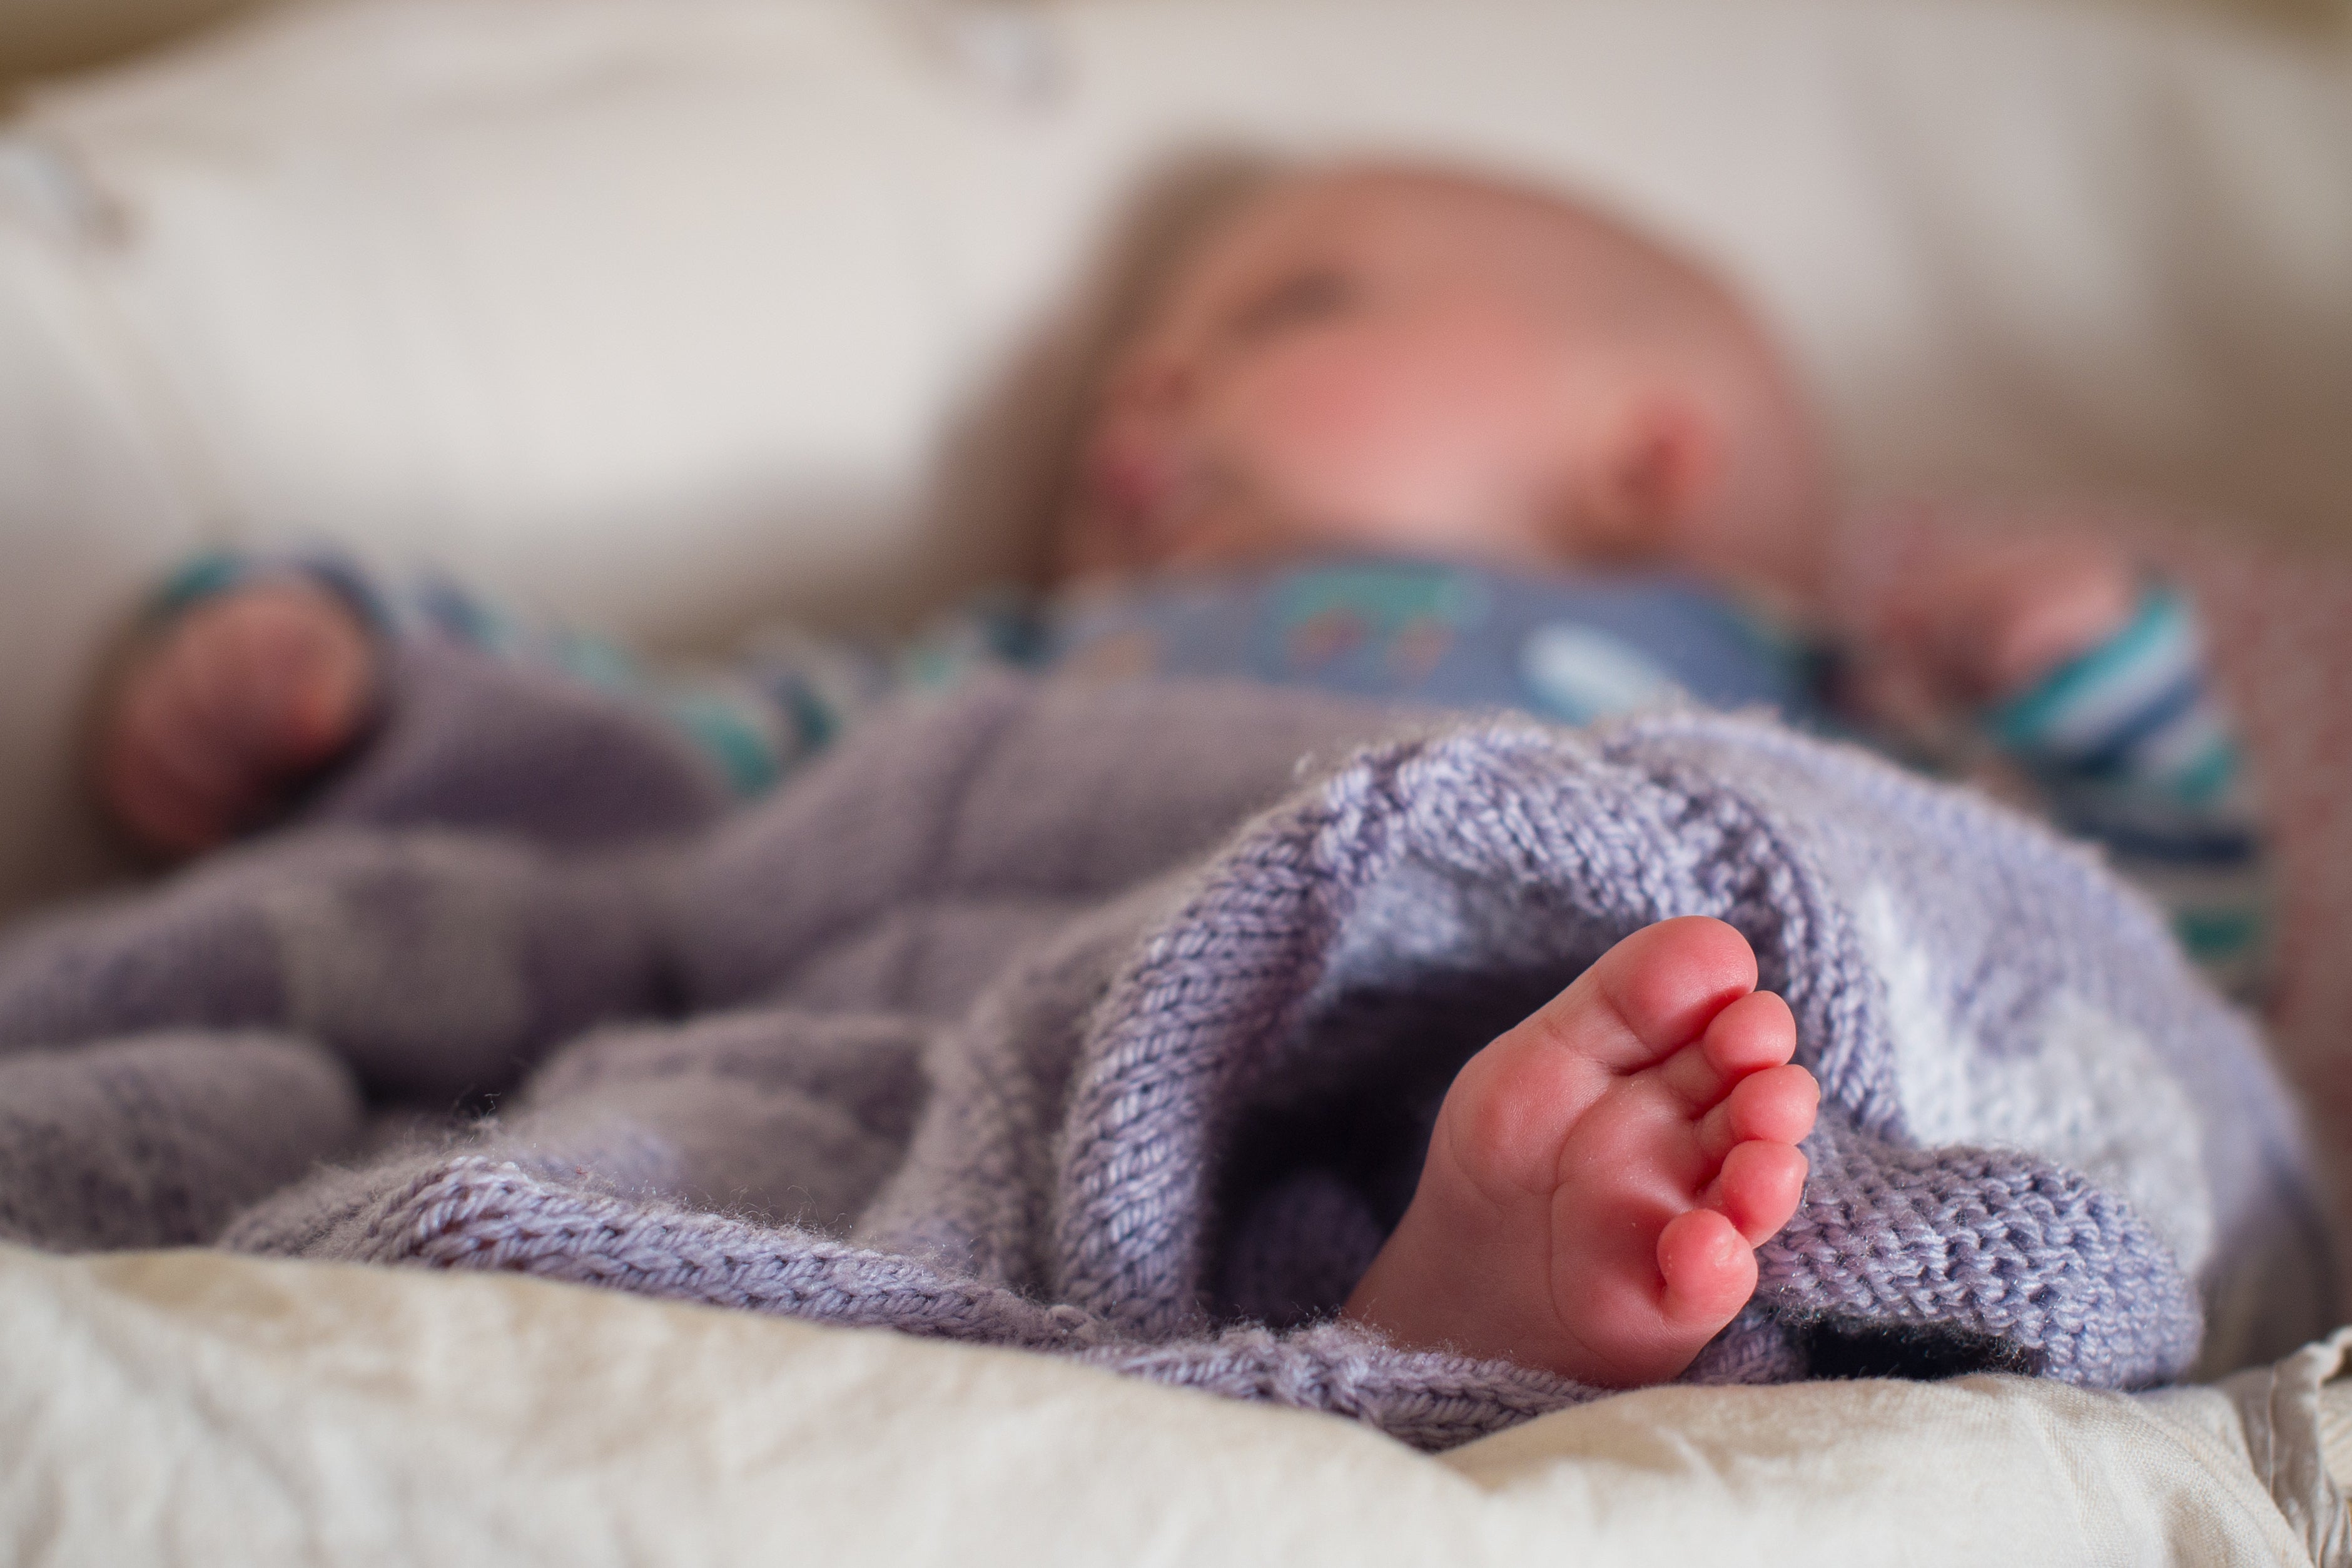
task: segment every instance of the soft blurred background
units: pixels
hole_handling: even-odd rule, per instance
[[[0,7],[0,80],[17,81],[87,68],[166,43],[228,17],[299,0],[7,0]],[[2053,0],[2053,4],[2110,5],[2127,9],[2202,12],[2310,38],[2342,37],[2352,26],[2352,6],[2344,0]]]
[[[1709,255],[1753,295],[1812,382],[1857,492],[2116,496],[2296,548],[2329,547],[2352,520],[2352,0],[0,0],[0,914],[115,868],[77,780],[78,726],[110,638],[156,574],[199,545],[332,539],[384,561],[437,563],[509,601],[659,648],[717,646],[761,616],[899,622],[1026,560],[1091,333],[1160,196],[1235,154],[1379,150],[1459,156],[1561,183],[1613,203]]]

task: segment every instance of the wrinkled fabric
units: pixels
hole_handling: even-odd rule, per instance
[[[1443,719],[1246,686],[995,683],[878,721],[772,800],[734,815],[646,728],[583,714],[560,764],[495,738],[524,732],[546,697],[513,674],[430,648],[404,655],[393,727],[295,830],[217,858],[152,893],[24,928],[0,950],[0,1230],[55,1249],[204,1242],[275,1255],[519,1271],[677,1299],[1071,1355],[1163,1382],[1353,1416],[1423,1447],[1444,1448],[1595,1392],[1526,1367],[1391,1347],[1334,1315],[1409,1197],[1436,1102],[1462,1061],[1633,930],[1673,915],[1715,915],[1746,934],[1824,1092],[1805,1196],[1792,1222],[1759,1249],[1757,1298],[1687,1375],[1717,1382],[2005,1368],[2094,1386],[2142,1386],[2192,1366],[2207,1307],[2257,1300],[2242,1343],[2205,1346],[2208,1364],[2277,1353],[2326,1326],[2331,1266],[2288,1106],[2244,1021],[2200,988],[2151,913],[2083,852],[1981,800],[1752,718],[1680,713],[1573,732],[1517,721]],[[471,1112],[456,1126],[403,1121],[394,1103]]]

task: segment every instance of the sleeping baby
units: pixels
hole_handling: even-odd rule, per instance
[[[1424,707],[1522,710],[1570,724],[1680,706],[1769,708],[1796,727],[1906,747],[1963,734],[2000,756],[2067,824],[2167,866],[2204,868],[2175,911],[2184,934],[2222,960],[2242,961],[2252,925],[2242,889],[2252,854],[2235,750],[2201,684],[2192,626],[2179,600],[2111,545],[2072,534],[1861,552],[1842,528],[1803,401],[1767,336],[1723,284],[1654,241],[1556,196],[1449,171],[1358,166],[1273,180],[1195,238],[1123,344],[1100,391],[1054,549],[1052,591],[1016,612],[978,612],[911,648],[881,653],[778,635],[726,673],[663,683],[583,639],[523,636],[456,589],[398,593],[335,561],[206,560],[174,586],[112,695],[102,730],[101,787],[121,821],[157,850],[190,854],[278,817],[365,748],[383,719],[389,653],[403,638],[446,635],[569,668],[678,728],[740,794],[757,793],[894,689],[942,686],[992,662],[1094,680],[1177,674],[1311,685]],[[1686,915],[1638,929],[1464,1064],[1444,1093],[1410,1200],[1346,1298],[1344,1316],[1402,1347],[1445,1347],[1611,1387],[1674,1378],[1740,1313],[1758,1287],[1757,1251],[1799,1208],[1821,1088],[1801,1064],[1791,1009],[1759,981],[1751,944],[1723,920]]]

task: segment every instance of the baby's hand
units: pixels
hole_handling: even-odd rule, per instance
[[[2023,694],[2063,665],[2117,634],[2131,619],[2137,592],[2137,576],[2126,556],[2106,541],[2078,537],[1978,540],[1948,551],[1896,590],[1881,626],[1897,659],[1912,667],[1942,700],[1973,707],[1990,706]]]
[[[100,738],[99,779],[103,800],[136,838],[152,849],[180,856],[210,848],[265,818],[357,736],[366,718],[375,680],[375,649],[370,632],[352,609],[320,586],[289,580],[251,584],[198,602],[173,620],[154,642],[137,654],[109,701]]]

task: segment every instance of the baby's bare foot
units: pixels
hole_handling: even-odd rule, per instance
[[[262,819],[356,737],[365,719],[375,677],[373,642],[352,611],[323,589],[290,580],[254,584],[198,603],[183,613],[131,664],[108,709],[100,737],[99,780],[106,803],[134,836],[152,848],[175,856],[207,849]]]
[[[1673,1378],[1745,1304],[1756,1287],[1754,1247],[1789,1221],[1801,1194],[1807,1162],[1794,1145],[1812,1126],[1819,1089],[1808,1071],[1791,1063],[1796,1029],[1785,1002],[1755,988],[1756,962],[1746,940],[1722,921],[1690,916],[1655,924],[1621,941],[1562,993],[1465,1063],[1445,1096],[1412,1204],[1348,1302],[1347,1313],[1402,1343],[1514,1360],[1598,1385],[1630,1386]]]

